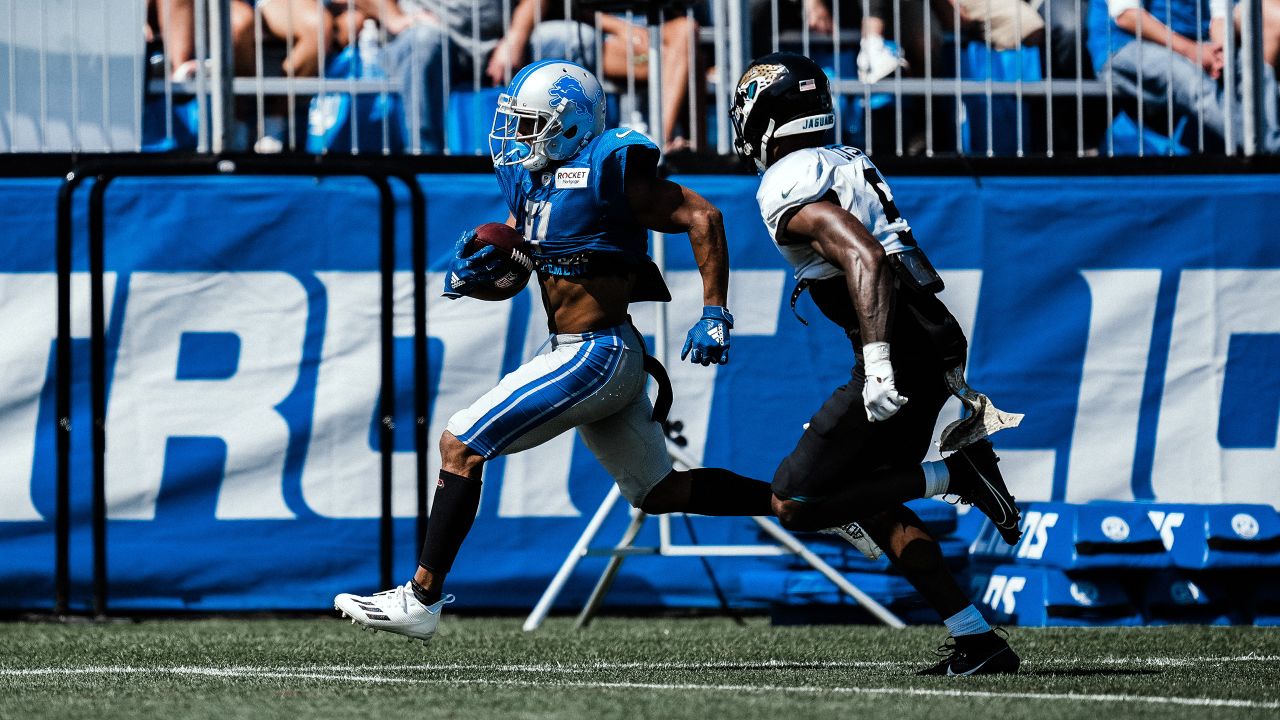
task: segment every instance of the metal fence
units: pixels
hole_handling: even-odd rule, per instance
[[[642,129],[665,149],[727,154],[732,150],[727,115],[733,83],[753,56],[789,49],[811,56],[827,69],[837,101],[837,138],[875,154],[1013,156],[1207,154],[1250,155],[1280,151],[1274,64],[1280,47],[1280,0],[841,0],[37,0],[0,0],[0,152],[227,151],[342,153],[485,154],[495,95],[526,62],[561,55],[595,68],[610,94],[610,122]]]

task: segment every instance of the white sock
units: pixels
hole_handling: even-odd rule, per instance
[[[971,604],[964,609],[943,621],[952,637],[958,637],[966,635],[974,635],[988,632],[992,629],[974,605]]]
[[[937,461],[925,462],[921,464],[924,475],[925,484],[924,497],[931,497],[946,494],[949,487],[949,470],[942,459]]]

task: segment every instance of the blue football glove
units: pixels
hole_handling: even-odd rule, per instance
[[[733,326],[733,318],[726,308],[718,306],[704,306],[702,317],[688,332],[681,354],[682,361],[688,356],[691,362],[705,366],[712,364],[725,364],[729,361],[730,330]]]
[[[502,259],[494,246],[486,245],[470,255],[463,256],[467,245],[476,235],[475,230],[466,230],[457,240],[453,257],[445,273],[443,295],[450,299],[456,299],[471,292],[477,285],[493,281],[499,277]]]

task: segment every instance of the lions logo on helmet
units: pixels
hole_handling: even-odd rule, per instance
[[[530,171],[540,170],[550,162],[566,160],[574,156],[590,139],[599,135],[604,128],[604,106],[603,89],[593,74],[584,67],[565,60],[545,60],[528,66],[515,76],[506,92],[500,95],[490,135],[491,158],[495,166],[520,165]]]
[[[557,108],[566,102],[572,111],[590,118],[593,101],[586,96],[586,92],[579,81],[569,75],[563,75],[553,83],[548,92],[552,97],[550,104],[552,108]]]
[[[774,53],[754,61],[737,84],[731,116],[735,129],[735,150],[745,159],[751,160],[760,172],[766,170],[772,159],[769,154],[770,142],[777,138],[813,132],[825,132],[835,127],[835,117],[827,77],[821,68],[809,58],[793,53]]]

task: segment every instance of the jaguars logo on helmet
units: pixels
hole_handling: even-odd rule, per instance
[[[835,127],[835,118],[828,80],[822,69],[809,58],[793,53],[775,53],[759,58],[751,64],[737,84],[731,116],[735,129],[735,150],[745,159],[752,161],[760,172],[764,172],[772,161],[769,152],[770,143],[777,138],[813,132],[827,132]]]

